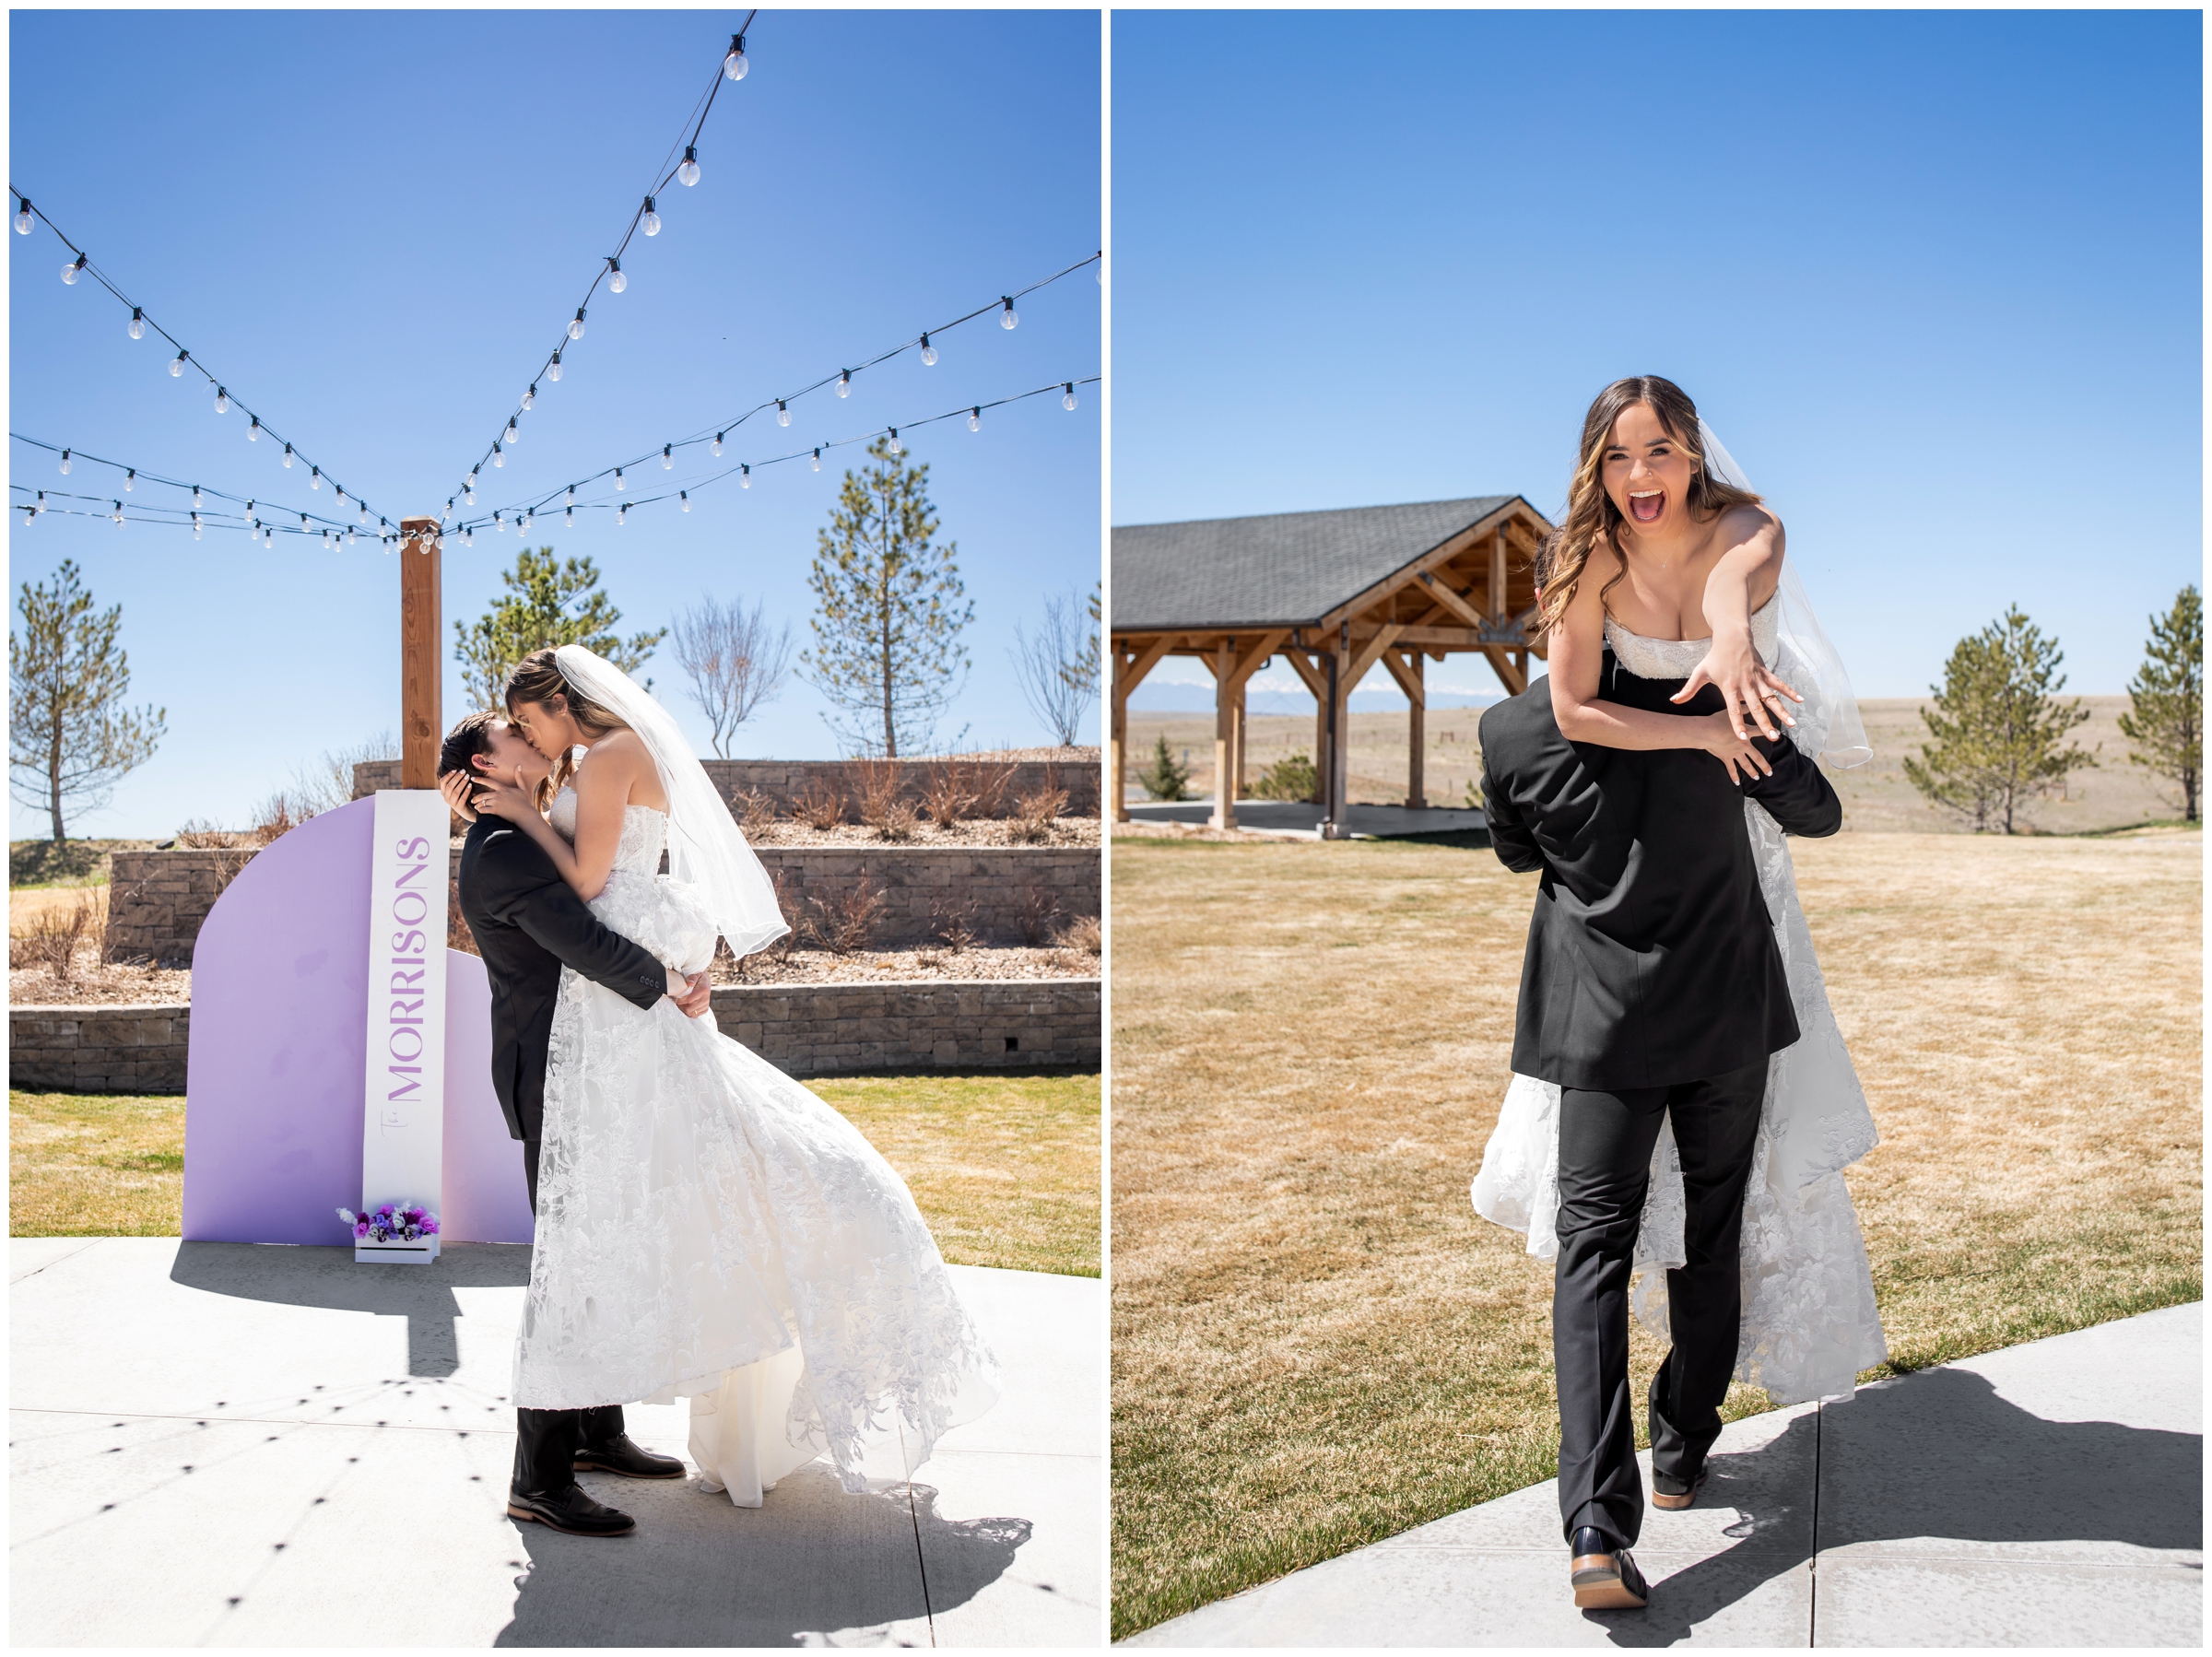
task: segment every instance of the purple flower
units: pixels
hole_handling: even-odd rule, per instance
[[[366,1220],[356,1221],[352,1228],[357,1240],[365,1240],[370,1236],[371,1228]]]
[[[434,1216],[424,1218],[421,1228],[423,1235],[436,1235],[439,1230],[439,1223]]]

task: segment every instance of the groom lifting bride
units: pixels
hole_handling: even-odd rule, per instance
[[[1850,765],[1866,754],[1849,686],[1783,567],[1782,529],[1672,382],[1646,376],[1609,385],[1588,411],[1567,520],[1538,554],[1539,629],[1548,637],[1550,674],[1482,716],[1483,793],[1494,851],[1511,870],[1541,873],[1524,964],[1509,1092],[1471,1194],[1485,1216],[1528,1233],[1530,1252],[1555,1256],[1553,1326],[1560,1428],[1559,1495],[1575,1604],[1588,1608],[1641,1608],[1650,1592],[1631,1556],[1643,1516],[1627,1359],[1630,1309],[1672,1342],[1647,1397],[1654,1506],[1679,1510],[1698,1500],[1731,1374],[1766,1388],[1777,1403],[1849,1395],[1856,1373],[1885,1357],[1865,1256],[1840,1169],[1873,1146],[1874,1129],[1820,983],[1782,837],[1835,834],[1841,808],[1814,756]]]

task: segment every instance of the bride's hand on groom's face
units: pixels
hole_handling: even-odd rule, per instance
[[[449,809],[465,822],[475,822],[477,813],[469,797],[475,786],[467,773],[453,770],[439,780],[439,790],[449,805]]]
[[[479,773],[473,781],[476,793],[475,806],[478,814],[497,817],[519,824],[538,814],[535,802],[515,778],[491,771]]]

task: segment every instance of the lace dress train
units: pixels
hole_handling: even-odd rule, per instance
[[[827,1451],[847,1490],[908,1479],[944,1431],[982,1413],[996,1397],[995,1369],[903,1181],[843,1116],[763,1059],[664,999],[647,1011],[564,970],[547,1065],[535,1252],[514,1366],[514,1402],[536,1409],[691,1398],[690,1450],[707,1486],[751,1506],[786,1472]],[[614,874],[592,908],[602,922],[681,970],[699,970],[712,958],[716,925],[684,885],[656,875],[667,821],[661,812],[628,807]],[[563,790],[549,817],[572,840],[574,794]]]

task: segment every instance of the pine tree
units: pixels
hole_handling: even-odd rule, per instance
[[[2091,753],[2061,743],[2066,733],[2090,716],[2077,700],[2061,704],[2053,695],[2066,681],[2057,670],[2064,655],[2015,605],[1997,621],[1954,647],[1941,688],[1932,687],[1934,705],[1921,713],[1933,742],[1922,746],[1920,761],[1907,756],[1902,764],[1909,780],[1929,801],[1971,819],[1975,831],[2015,832],[2016,816],[2030,796],[2063,791],[2071,770],[2098,764]]]
[[[463,664],[466,692],[476,709],[502,710],[505,682],[516,665],[535,650],[573,643],[590,649],[627,673],[635,675],[667,632],[665,629],[634,634],[626,644],[613,631],[622,614],[599,586],[600,575],[590,557],[557,560],[550,545],[538,549],[520,548],[514,570],[500,574],[508,590],[472,628],[455,620],[456,660]]]
[[[95,614],[92,595],[81,587],[76,565],[64,559],[50,586],[22,583],[18,605],[24,629],[10,637],[11,723],[10,736],[11,793],[24,805],[49,812],[53,841],[58,849],[65,841],[65,804],[96,808],[106,804],[117,781],[152,757],[165,731],[165,709],[129,710],[121,705],[131,682],[126,652],[118,646],[122,605]]]
[[[846,718],[823,717],[841,741],[861,753],[889,758],[927,750],[942,715],[964,684],[970,657],[958,637],[973,617],[957,566],[957,542],[935,543],[939,522],[926,494],[927,465],[903,466],[880,437],[866,451],[876,464],[858,475],[848,470],[828,527],[821,531],[808,584],[818,602],[811,624],[816,642],[800,655],[805,676]]]
[[[2200,589],[2193,582],[2183,588],[2167,616],[2150,617],[2151,631],[2143,665],[2128,687],[2134,710],[2119,718],[2120,730],[2131,741],[2133,762],[2179,785],[2186,821],[2197,822],[2202,752],[2202,612]]]
[[[1188,797],[1189,770],[1176,760],[1165,735],[1158,737],[1149,767],[1136,774],[1135,780],[1153,800],[1170,802],[1182,801]]]

